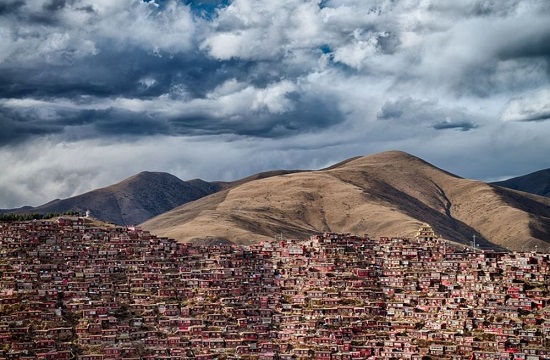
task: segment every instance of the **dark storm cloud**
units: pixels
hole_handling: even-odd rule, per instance
[[[172,132],[173,128],[167,120],[145,112],[134,112],[124,109],[111,108],[98,110],[71,110],[63,109],[51,110],[47,120],[43,114],[38,114],[31,111],[16,111],[0,107],[0,147],[12,144],[20,143],[32,137],[66,133],[66,139],[72,141],[101,137],[106,138],[110,137],[115,138],[148,136],[153,135],[177,135]]]
[[[66,98],[62,101],[7,101],[0,109],[0,113],[3,117],[3,127],[10,130],[0,140],[0,146],[23,140],[33,136],[64,133],[67,140],[74,141],[83,139],[140,137],[157,135],[174,136],[218,135],[229,134],[262,138],[275,138],[322,130],[344,121],[345,117],[339,109],[337,100],[325,94],[308,94],[296,88],[289,82],[273,83],[264,88],[254,88],[247,85],[239,91],[227,93],[219,89],[201,98],[196,98],[188,104],[182,101],[174,107],[174,100],[167,97],[153,98],[120,99],[96,98],[92,105],[87,101],[80,103],[70,98]],[[240,83],[233,79],[220,87],[229,86],[242,87],[245,83]]]
[[[33,24],[51,26],[59,24],[59,21],[57,12],[64,9],[66,5],[74,3],[74,0],[52,0],[43,3],[40,8],[26,9],[26,5],[24,1],[10,1],[0,4],[0,16],[10,17],[18,22],[22,23],[23,25],[28,24]]]
[[[293,110],[280,113],[273,113],[263,110],[255,111],[222,118],[214,117],[206,113],[184,114],[169,120],[172,134],[187,135],[210,135],[231,134],[264,138],[277,138],[297,135],[301,133],[314,132],[343,122],[345,117],[333,99],[325,98],[314,98],[306,94],[292,93],[287,96],[292,102]]]
[[[434,112],[438,113],[435,117],[440,117],[441,110],[438,107],[437,101],[429,100],[416,99],[409,97],[405,97],[388,101],[381,107],[381,109],[377,115],[378,120],[387,120],[403,122],[410,122],[415,123],[419,117],[422,121],[426,121],[433,120]]]
[[[46,65],[43,69],[2,69],[0,66],[0,71],[5,70],[0,73],[0,97],[7,98],[49,98],[64,97],[75,98],[81,95],[96,96],[103,96],[107,97],[116,94],[113,90],[128,88],[124,82],[114,84],[110,81],[106,82],[102,81],[104,76],[110,76],[106,73],[102,73],[100,68],[95,74],[91,73],[86,67],[79,71],[74,67],[66,70],[65,79],[59,79],[59,72],[61,68],[48,69]],[[82,75],[78,77],[70,77],[69,74]],[[111,79],[116,78],[117,74],[113,74]],[[124,78],[118,78],[122,81]]]
[[[457,129],[463,131],[469,131],[480,126],[470,119],[474,117],[473,115],[466,113],[464,109],[456,108],[447,108],[440,105],[437,101],[416,99],[409,97],[399,98],[399,99],[386,102],[381,108],[377,115],[378,120],[389,121],[395,124],[408,125],[415,124],[413,125],[424,124],[438,130]]]
[[[535,34],[528,38],[522,39],[500,50],[498,55],[501,59],[505,60],[517,58],[532,58],[541,57],[550,60],[550,29],[542,29],[543,32]]]
[[[442,122],[434,123],[432,127],[437,130],[456,129],[456,130],[467,131],[474,129],[478,127],[478,125],[472,123],[467,121],[459,122],[453,122],[449,121],[449,122],[444,121]]]
[[[62,9],[66,6],[67,2],[67,0],[50,0],[50,1],[43,4],[43,9],[49,12],[53,12],[58,11]]]
[[[0,16],[2,16],[16,12],[25,4],[24,1],[20,0],[15,0],[17,1],[12,1],[0,2]]]
[[[429,9],[444,16],[448,16],[452,14],[457,17],[467,18],[472,17],[505,17],[511,15],[516,11],[521,0],[502,0],[498,1],[488,0],[480,0],[470,1],[466,0],[461,2],[435,2],[429,5]]]
[[[235,79],[261,88],[285,75],[285,69],[276,74],[263,68],[268,67],[273,69],[277,66],[275,62],[270,64],[231,60],[222,62],[196,54],[172,54],[165,53],[155,54],[144,49],[136,48],[127,49],[122,55],[116,48],[117,44],[112,42],[104,42],[98,50],[98,55],[69,62],[64,61],[58,64],[43,64],[39,67],[21,68],[13,64],[0,64],[0,97],[7,98],[50,98],[61,97],[79,100],[81,96],[108,97],[149,98],[171,93],[179,86],[185,87],[186,93],[193,98],[199,98],[229,79]],[[147,84],[147,79],[151,80],[152,84]]]
[[[259,75],[255,70],[259,66],[249,61],[240,62],[230,61],[222,63],[212,59],[193,55],[157,56],[141,49],[129,49],[123,56],[118,52],[112,51],[114,44],[106,44],[100,51],[101,55],[79,61],[70,66],[46,64],[39,68],[24,69],[0,65],[0,98],[23,98],[27,97],[49,99],[60,97],[82,102],[83,96],[102,97],[106,98],[119,97],[147,99],[164,95],[172,96],[180,88],[184,88],[187,95],[193,98],[203,97],[210,91],[229,79],[236,79],[260,87],[265,86],[276,78],[268,73]]]
[[[162,134],[169,134],[169,127],[163,119],[158,119],[151,115],[144,113],[137,113],[125,110],[117,109],[108,109],[99,111],[89,111],[83,114],[89,122],[93,124],[93,129],[102,136],[112,136],[116,137],[131,136],[142,136]]]
[[[521,121],[545,121],[550,120],[550,112],[546,113],[542,113],[535,116],[529,116],[522,119]]]
[[[62,132],[63,128],[60,124],[52,123],[44,120],[40,115],[35,113],[31,110],[22,113],[0,106],[0,148],[1,148],[7,145],[17,144],[36,136],[42,136]]]
[[[121,116],[116,113],[104,118],[110,119],[96,124],[96,129],[105,135],[110,134],[114,136],[128,131],[131,127],[134,134],[140,134],[189,135],[217,135],[230,134],[263,138],[275,138],[299,134],[306,132],[317,131],[342,122],[345,118],[333,98],[317,98],[304,94],[293,92],[284,96],[292,110],[280,112],[270,112],[264,108],[231,114],[221,117],[213,114],[204,109],[199,108],[172,117],[157,113],[147,114],[128,114]]]
[[[205,86],[212,86],[212,81],[208,77],[215,77],[217,64],[206,59],[203,63],[194,57],[171,57],[167,56],[159,57],[147,51],[140,49],[128,49],[123,57],[119,51],[113,51],[116,44],[106,42],[100,50],[101,55],[80,60],[68,66],[64,63],[56,64],[45,64],[41,68],[22,69],[15,67],[0,67],[2,71],[1,75],[0,96],[5,98],[24,97],[50,98],[55,97],[77,97],[83,95],[106,97],[116,96],[133,97],[140,97],[157,96],[169,92],[172,85],[182,82],[189,85],[189,89],[197,93],[202,93]],[[155,80],[154,84],[149,86],[139,83],[144,76]]]

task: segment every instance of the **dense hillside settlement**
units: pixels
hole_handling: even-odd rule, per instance
[[[249,246],[221,245],[207,247],[180,243],[153,235],[137,228],[93,225],[84,218],[60,218],[55,221],[46,220],[4,223],[0,229],[0,359],[68,359],[91,360],[122,359],[317,359],[550,359],[550,301],[548,283],[550,255],[538,252],[494,252],[455,246],[430,235],[427,224],[415,239],[359,236],[327,233],[302,240],[277,239]]]

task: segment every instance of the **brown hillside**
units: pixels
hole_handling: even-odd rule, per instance
[[[494,245],[514,249],[538,245],[542,249],[550,231],[550,199],[509,190],[477,181],[463,179],[435,167],[413,156],[397,150],[349,160],[320,171],[294,173],[251,181],[227,190],[206,197],[177,208],[143,223],[143,227],[159,235],[171,237],[181,241],[214,240],[228,240],[239,243],[249,243],[281,235],[288,237],[305,237],[323,231],[364,233],[375,236],[412,236],[422,222],[429,222],[442,237],[468,244],[473,234],[482,239],[482,247]]]
[[[184,181],[171,174],[159,172],[142,172],[115,184],[65,199],[57,199],[36,207],[27,206],[15,209],[0,209],[0,214],[12,213],[21,214],[38,213],[42,214],[55,213],[64,213],[70,211],[77,211],[83,214],[87,210],[91,210],[93,216],[101,220],[121,225],[136,224],[143,222],[153,217],[187,203],[222,190],[226,190],[243,184],[247,182],[285,174],[300,172],[300,170],[274,170],[255,174],[245,178],[230,182],[215,181],[209,182],[199,179]]]
[[[76,211],[83,213],[89,209],[94,217],[101,220],[123,225],[140,223],[152,217],[163,213],[180,205],[197,199],[210,194],[218,190],[215,185],[199,180],[184,181],[168,173],[154,172],[142,172],[115,184],[69,198],[55,200],[43,205],[33,208],[27,208],[23,211],[17,212],[33,212],[42,213]]]

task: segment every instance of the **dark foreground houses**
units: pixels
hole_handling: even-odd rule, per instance
[[[86,218],[62,218],[55,220],[3,223],[0,229],[0,359],[65,359],[96,360],[119,359],[315,359],[319,360],[370,359],[550,359],[550,313],[548,285],[550,258],[549,254],[483,251],[447,243],[435,236],[424,225],[416,239],[382,238],[326,233],[304,241],[279,239],[250,246],[221,245],[209,247],[179,243],[166,238],[160,238],[138,228],[99,225]]]

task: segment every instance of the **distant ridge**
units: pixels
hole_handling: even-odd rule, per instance
[[[0,213],[37,213],[41,214],[56,213],[64,213],[70,211],[76,211],[83,214],[89,209],[93,217],[99,220],[121,225],[133,225],[138,224],[174,208],[222,190],[226,190],[250,181],[291,173],[299,172],[300,170],[275,170],[255,174],[245,178],[231,182],[225,182],[219,181],[209,182],[199,179],[195,179],[184,181],[169,173],[144,171],[115,184],[72,197],[64,199],[56,199],[36,207],[26,206],[15,209],[0,209]]]
[[[521,176],[512,178],[504,181],[494,182],[493,184],[504,187],[516,190],[530,193],[546,197],[550,197],[550,169],[545,169]]]
[[[198,179],[188,181],[184,181],[171,174],[160,172],[142,172],[111,186],[98,189],[66,199],[57,199],[37,207],[27,207],[11,210],[6,210],[2,212],[31,213],[63,213],[69,211],[77,211],[84,215],[86,210],[90,210],[93,217],[100,220],[122,225],[129,225],[138,224],[152,217],[165,212],[175,207],[215,192],[220,189],[215,185]]]
[[[251,181],[263,179],[271,177],[307,171],[308,170],[270,170],[272,171],[267,171],[259,173],[234,181],[228,182],[216,181],[212,183],[221,190],[229,189],[243,184]]]
[[[468,244],[474,234],[484,247],[519,249],[548,246],[550,235],[550,199],[534,195],[517,192],[478,181],[464,179],[436,167],[412,155],[399,151],[391,151],[350,159],[319,171],[291,172],[246,182],[186,204],[143,223],[143,227],[157,234],[174,238],[180,241],[226,241],[249,243],[282,235],[289,237],[304,237],[324,231],[362,233],[378,236],[413,236],[421,222],[429,222],[438,233],[447,239]]]

